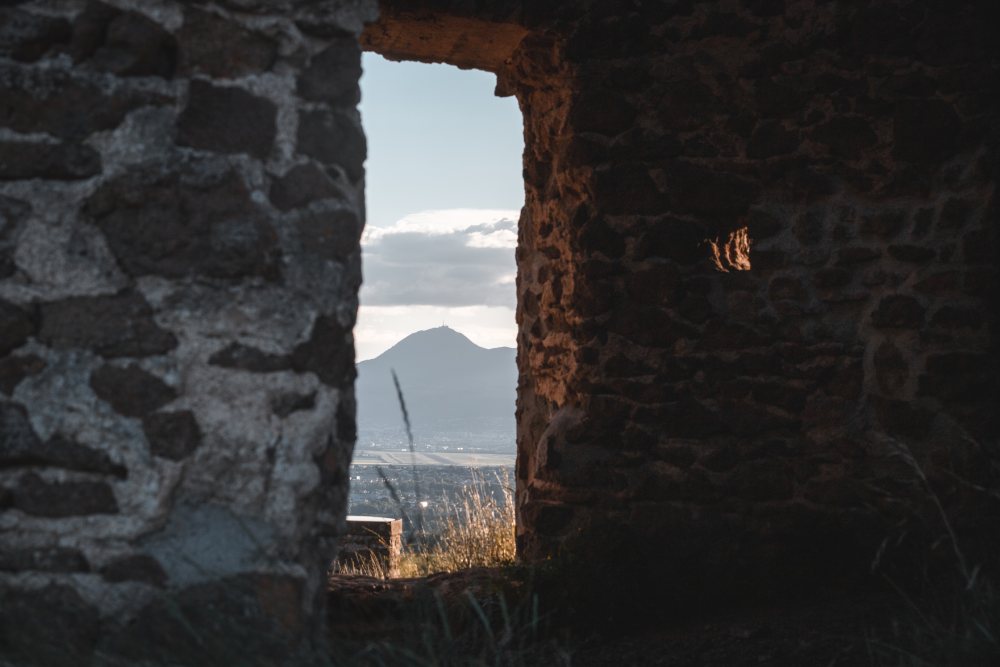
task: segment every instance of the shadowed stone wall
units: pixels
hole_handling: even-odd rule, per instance
[[[92,652],[111,664],[307,664],[320,651],[325,573],[346,508],[347,471],[355,437],[353,328],[360,274],[365,142],[358,115],[360,52],[356,35],[375,14],[375,2],[219,2],[6,2],[0,11],[0,432],[0,654],[16,664],[86,664]]]
[[[521,556],[535,561],[559,554],[597,566],[602,581],[616,572],[643,573],[618,591],[756,589],[866,572],[880,542],[911,509],[914,471],[898,454],[905,446],[947,502],[962,508],[970,491],[949,475],[981,483],[997,453],[997,253],[998,48],[986,25],[997,10],[990,3],[860,2],[694,2],[686,0],[550,3],[383,0],[383,18],[363,34],[363,45],[392,57],[451,62],[498,72],[498,94],[516,94],[524,114],[526,204],[520,221],[519,266],[518,532]],[[958,515],[987,526],[988,517],[971,511]],[[488,37],[484,58],[473,56]]]

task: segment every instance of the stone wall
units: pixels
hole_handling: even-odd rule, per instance
[[[113,664],[180,662],[184,664],[305,664],[322,648],[322,603],[326,570],[346,510],[347,470],[354,442],[353,339],[360,271],[365,141],[357,112],[360,53],[356,35],[375,14],[374,1],[307,3],[234,1],[217,3],[45,1],[3,3],[0,13],[0,462],[0,654],[16,664],[86,664],[90,652]]]
[[[551,3],[385,0],[381,22],[365,31],[362,43],[391,57],[451,62],[498,72],[498,94],[516,94],[524,114],[526,203],[520,222],[518,294],[519,368],[517,497],[521,556],[534,561],[557,555],[627,572],[653,573],[618,590],[761,589],[865,572],[888,528],[911,510],[914,469],[900,453],[910,452],[948,502],[965,502],[950,473],[980,483],[997,446],[997,292],[998,47],[985,24],[998,11],[989,3],[751,1],[695,2],[688,0]],[[479,62],[472,58],[482,35],[517,35],[500,58],[494,42]]]
[[[633,0],[383,0],[381,19],[363,31],[362,44],[391,57],[447,62],[497,72],[499,94],[518,96],[525,119],[525,188],[518,258],[519,385],[517,489],[520,551],[528,561],[556,556],[602,569],[594,591],[751,589],[864,571],[891,521],[906,515],[913,470],[898,453],[909,452],[951,507],[966,500],[952,473],[976,482],[997,447],[998,314],[997,180],[1000,101],[994,3]],[[88,3],[76,0],[4,2],[0,14],[0,656],[15,663],[78,664],[95,651],[104,663],[304,664],[321,649],[323,575],[342,524],[354,430],[352,334],[360,275],[364,138],[356,110],[362,24],[375,19],[375,0]]]

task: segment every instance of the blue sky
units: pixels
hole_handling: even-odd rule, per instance
[[[364,275],[359,320],[355,333],[359,360],[374,357],[411,332],[446,324],[486,347],[515,344],[514,291],[516,220],[523,202],[522,168],[523,136],[522,118],[515,99],[494,97],[495,75],[440,65],[390,62],[373,53],[363,54],[361,117],[367,137],[366,188],[367,226],[362,242]]]

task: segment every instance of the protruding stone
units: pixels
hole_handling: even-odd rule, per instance
[[[175,348],[178,342],[173,334],[159,327],[154,321],[152,310],[140,293],[129,291],[110,296],[76,297],[41,305],[41,325],[38,337],[41,342],[58,349],[77,348],[89,349],[107,358],[152,356],[165,353]]]
[[[359,43],[353,36],[342,35],[324,41],[326,48],[312,58],[308,66],[298,80],[298,94],[305,99],[342,107],[354,107],[360,100],[360,90],[358,83],[361,73],[361,51]]]
[[[184,24],[178,33],[181,72],[186,73],[203,73],[215,78],[236,78],[269,70],[277,59],[277,45],[273,40],[261,34],[248,30],[234,21],[212,12],[189,6],[185,8]]]
[[[12,506],[30,515],[52,518],[59,518],[105,514],[117,514],[119,510],[117,502],[111,488],[107,483],[86,481],[72,482],[47,482],[34,473],[27,473],[19,478],[16,485],[12,490],[13,502]]]
[[[165,405],[177,397],[177,391],[155,376],[134,364],[122,367],[105,364],[91,374],[90,385],[98,397],[109,403],[117,413],[131,417],[142,417]]]
[[[298,135],[298,148],[300,152],[329,165],[336,165],[344,169],[350,179],[355,182],[363,176],[363,164],[367,153],[366,141],[359,122],[354,118],[342,112],[309,111],[300,113]]]
[[[175,461],[181,460],[189,456],[197,449],[201,442],[201,431],[196,418],[192,412],[188,410],[173,412],[157,412],[143,417],[143,429],[149,444],[150,451],[153,455]]]
[[[216,86],[200,80],[190,82],[188,104],[178,120],[178,143],[185,146],[226,154],[246,153],[257,158],[266,158],[272,150],[276,134],[276,123],[277,109],[272,101],[257,96],[242,88],[234,86]]]

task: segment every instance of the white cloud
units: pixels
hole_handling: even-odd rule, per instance
[[[517,242],[516,210],[455,209],[442,211],[426,211],[406,216],[391,227],[368,229],[363,240],[363,262],[364,280],[361,293],[361,304],[378,306],[409,305],[460,307],[483,305],[513,308],[516,299],[512,277],[516,272],[514,253]]]

